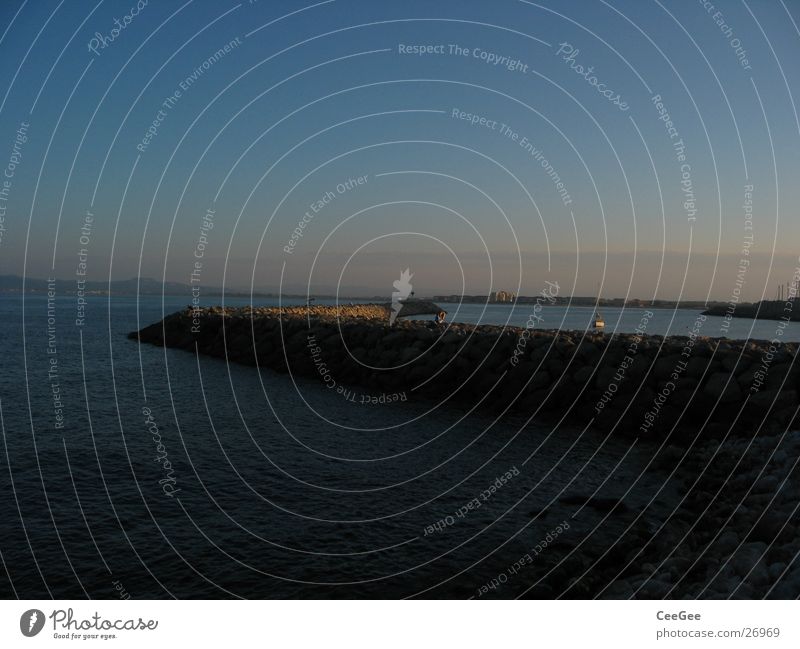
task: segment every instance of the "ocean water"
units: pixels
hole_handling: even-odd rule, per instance
[[[448,312],[448,319],[460,322],[504,325],[525,327],[529,322],[537,328],[584,331],[591,328],[597,310],[591,307],[543,306],[536,314],[542,320],[532,319],[534,305],[525,304],[513,305],[492,304],[488,305],[470,303],[461,305],[453,304],[443,306]],[[777,337],[786,342],[800,342],[800,322],[784,323],[786,327],[779,327],[777,321],[734,318],[726,322],[723,317],[709,316],[700,325],[701,335],[717,338],[764,340],[771,341]],[[693,309],[652,309],[653,316],[647,318],[646,333],[654,335],[689,335],[702,311]],[[605,321],[605,333],[630,333],[642,324],[646,309],[638,308],[603,307],[599,310]]]
[[[75,326],[75,298],[59,297],[51,314],[44,296],[0,297],[2,372],[0,376],[0,413],[2,417],[0,527],[0,594],[4,597],[182,598],[203,597],[468,597],[535,545],[563,518],[573,523],[560,542],[574,547],[599,524],[592,512],[552,506],[547,518],[534,515],[567,494],[624,497],[632,506],[657,506],[668,486],[660,474],[645,470],[653,451],[621,438],[610,439],[564,425],[539,423],[410,398],[383,404],[361,403],[371,392],[358,388],[341,395],[317,382],[129,341],[126,334],[186,305],[186,298],[89,297],[84,326]],[[482,317],[479,305],[464,305],[458,315],[463,321],[526,324],[525,310],[492,305]],[[651,322],[651,333],[664,333],[695,319],[696,312],[658,312]],[[552,306],[544,317],[555,326],[584,327],[591,310],[562,310]],[[608,328],[636,326],[641,316],[605,309]],[[769,338],[774,323],[758,323],[759,337]]]

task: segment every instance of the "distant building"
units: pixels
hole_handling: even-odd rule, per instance
[[[500,290],[493,294],[495,298],[491,301],[500,302],[514,302],[516,299],[516,295],[515,293],[503,290]]]

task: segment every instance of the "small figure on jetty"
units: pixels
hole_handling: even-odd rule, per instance
[[[409,267],[405,271],[401,271],[400,279],[394,281],[393,285],[395,289],[392,293],[392,298],[390,320],[390,326],[393,325],[403,306],[403,301],[413,292],[410,280],[413,276],[410,272]]]
[[[434,321],[437,325],[444,324],[445,322],[447,313],[443,310],[440,310],[435,316]]]
[[[595,312],[593,323],[593,327],[598,330],[605,328],[605,323],[603,317],[599,312]]]

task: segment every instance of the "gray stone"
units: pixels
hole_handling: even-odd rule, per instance
[[[586,365],[577,370],[573,375],[573,379],[577,384],[582,385],[589,381],[594,371],[594,367]]]
[[[729,373],[717,372],[709,377],[702,392],[719,403],[729,403],[743,400],[743,396],[742,392],[738,384]]]

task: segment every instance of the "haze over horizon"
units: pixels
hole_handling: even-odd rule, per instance
[[[684,289],[653,291],[649,279],[636,276],[630,282],[630,271],[634,261],[634,253],[609,255],[598,252],[592,254],[582,253],[580,262],[585,267],[590,264],[599,269],[605,266],[607,279],[602,288],[601,297],[650,300],[727,301],[731,297],[720,292],[700,290],[687,279]],[[272,292],[276,293],[341,295],[355,297],[390,296],[392,284],[402,269],[390,267],[380,258],[361,265],[370,277],[384,277],[385,281],[361,284],[351,283],[339,285],[321,280],[314,283],[288,282],[282,285],[268,281],[269,271],[251,284],[248,278],[238,281],[229,281],[224,285],[232,291]],[[412,281],[419,295],[487,295],[493,291],[508,290],[521,295],[536,295],[543,289],[533,278],[519,286],[496,282],[489,291],[487,284],[462,287],[460,277],[452,277],[450,284],[442,280],[444,273],[437,269],[435,259],[424,259],[418,255],[419,265],[411,268],[415,276]],[[791,280],[798,263],[793,255],[774,256],[770,267],[770,258],[754,255],[755,260],[748,272],[749,287],[742,291],[741,301],[754,302],[763,299],[776,299],[776,283],[785,278],[784,285]],[[715,265],[719,274],[731,275],[738,268],[739,256],[732,254],[718,257],[693,255],[690,261],[691,273],[712,275]],[[674,276],[682,279],[687,263],[686,253],[668,253],[663,254],[664,273],[660,285],[669,287],[678,283]],[[563,292],[578,296],[593,296],[598,294],[597,281],[592,285],[590,280],[564,285],[558,280]],[[223,261],[208,259],[207,268],[215,270],[205,275],[211,279],[201,285],[209,287],[221,287]],[[636,255],[636,264],[645,267],[661,266],[662,261],[661,251],[639,251]],[[173,273],[162,280],[190,285],[190,278]],[[115,270],[112,280],[118,281],[135,279],[136,275]],[[494,255],[495,271],[508,265],[511,276],[513,260],[500,260]],[[34,276],[36,280],[51,277],[61,280],[75,279],[68,273]],[[568,257],[561,259],[563,273],[572,281]],[[93,276],[92,281],[108,281],[109,277]],[[228,264],[229,271],[239,266],[239,262],[233,261]],[[108,268],[108,261],[99,260],[98,265]],[[151,274],[140,277],[163,281]],[[774,281],[766,283],[769,269]],[[273,276],[280,277],[280,268],[276,268]],[[620,292],[613,291],[611,286],[621,286]]]
[[[253,3],[227,7],[147,4],[103,48],[91,39],[112,33],[120,6],[97,5],[90,16],[73,7],[41,3],[16,17],[12,3],[0,8],[8,23],[0,129],[15,165],[0,244],[0,274],[73,277],[78,253],[86,247],[89,280],[122,279],[143,274],[188,284],[202,240],[202,283],[269,290],[389,294],[400,269],[410,268],[421,293],[485,294],[501,289],[536,295],[546,280],[555,280],[572,294],[653,299],[767,299],[796,272],[800,223],[797,219],[800,123],[790,88],[800,83],[800,69],[791,62],[798,10],[740,4],[707,11],[702,4],[653,5],[644,11],[640,2],[581,2],[548,6],[509,1],[499,13],[484,1],[379,3],[323,2],[309,12],[298,2]],[[738,271],[745,241],[749,251],[746,274]],[[291,238],[306,214],[301,237]],[[79,243],[86,226],[88,245]]]

